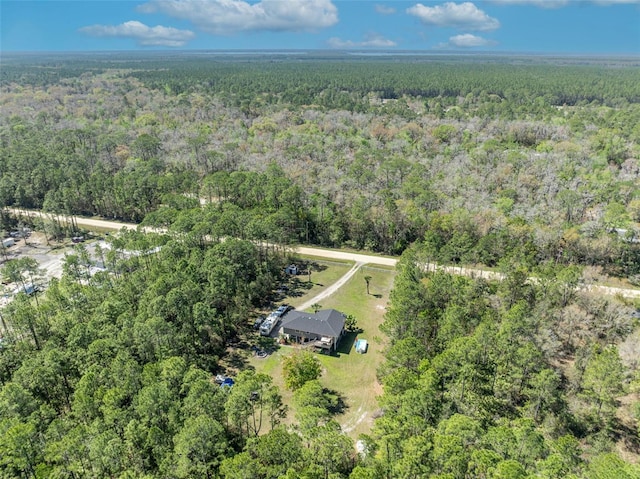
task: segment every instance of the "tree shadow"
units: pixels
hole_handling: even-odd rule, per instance
[[[280,349],[280,345],[272,337],[266,336],[258,336],[256,340],[253,343],[251,349],[255,352],[259,350],[267,352],[268,354],[272,354]]]
[[[230,352],[227,356],[224,361],[229,367],[240,371],[246,369],[248,364],[247,360],[245,355],[240,353],[240,351],[235,350]]]
[[[303,295],[314,286],[315,283],[304,280],[299,279],[295,278],[291,280],[291,286],[288,291],[288,297],[299,297]]]
[[[622,441],[626,449],[636,454],[640,453],[640,438],[635,429],[617,419],[616,419],[612,428],[612,434],[616,442]]]
[[[338,392],[334,390],[327,388],[323,388],[323,396],[330,398],[330,405],[327,410],[333,415],[344,414],[349,407],[345,400],[345,397]]]
[[[302,263],[305,270],[306,271],[301,274],[308,274],[309,269],[311,269],[312,273],[314,272],[318,272],[325,271],[328,267],[327,265],[323,264],[313,261],[308,261],[303,263]]]

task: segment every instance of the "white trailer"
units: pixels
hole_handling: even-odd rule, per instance
[[[2,244],[3,248],[8,248],[14,245],[15,243],[15,242],[14,238],[7,238],[2,240]]]
[[[260,334],[263,336],[269,336],[279,321],[279,317],[272,313],[265,320],[260,327]]]

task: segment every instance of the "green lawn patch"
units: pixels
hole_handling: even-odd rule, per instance
[[[292,277],[288,285],[289,289],[288,293],[284,295],[283,302],[287,303],[295,307],[314,297],[326,289],[347,273],[353,265],[353,262],[334,260],[328,261],[324,261],[320,258],[308,256],[301,256],[301,261],[311,264],[312,270],[310,281],[308,274],[302,274]]]

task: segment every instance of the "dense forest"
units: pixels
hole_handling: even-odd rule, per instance
[[[123,233],[110,239],[111,249],[98,251],[109,270],[90,276],[87,250],[80,246],[66,259],[64,276],[36,296],[20,295],[0,312],[5,336],[0,343],[0,469],[1,477],[414,478],[634,478],[640,476],[638,325],[633,304],[579,292],[577,286],[614,277],[626,284],[640,283],[640,70],[637,60],[521,57],[410,56],[389,58],[317,53],[304,55],[170,55],[157,53],[3,58],[0,78],[0,207],[33,207],[53,214],[33,225],[52,237],[62,234],[54,214],[103,216],[165,228],[166,234]],[[336,399],[315,380],[301,385],[293,395],[301,415],[283,425],[287,410],[271,377],[245,370],[230,391],[212,382],[228,347],[246,332],[249,316],[270,303],[288,258],[284,246],[301,243],[402,255],[382,332],[390,342],[378,376],[383,388],[378,417],[359,454],[334,417]],[[504,281],[492,282],[424,270],[431,263],[493,267],[506,275]],[[25,283],[41,273],[32,262],[14,260],[3,263],[3,279]],[[12,229],[16,219],[2,211],[2,229]]]
[[[639,431],[623,431],[625,426],[616,415],[617,399],[627,389],[629,366],[638,360],[623,341],[634,327],[628,310],[614,301],[578,294],[566,279],[572,276],[571,267],[553,266],[536,286],[522,281],[521,271],[513,268],[499,285],[438,272],[425,272],[420,266],[430,254],[421,242],[403,255],[383,329],[392,340],[380,373],[385,392],[380,400],[385,415],[376,421],[372,436],[368,440],[368,455],[352,477],[485,477],[489,478],[564,477],[638,477],[640,470],[611,453],[614,437],[626,436],[637,444]],[[623,355],[615,346],[622,343]]]
[[[296,208],[296,214],[283,213],[289,224],[280,234],[282,242],[307,242],[328,246],[349,246],[396,254],[429,231],[436,259],[445,262],[475,262],[495,266],[501,257],[526,254],[533,263],[550,259],[594,266],[619,277],[633,277],[640,272],[634,223],[640,219],[640,200],[637,185],[640,106],[639,67],[628,62],[586,65],[558,60],[536,63],[531,59],[488,59],[484,62],[430,57],[400,61],[271,58],[263,61],[221,55],[210,58],[121,58],[107,55],[98,59],[9,60],[3,65],[0,203],[61,213],[97,215],[137,222],[163,204],[171,208],[176,195],[206,198],[245,208],[244,202],[273,214],[281,207],[259,192],[245,199],[243,188],[283,188],[276,179],[269,186],[257,185],[247,175],[263,174],[270,165],[278,165],[294,185],[283,205]],[[156,221],[171,222],[176,218],[169,210]]]

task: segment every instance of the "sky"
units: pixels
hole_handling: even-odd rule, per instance
[[[105,0],[97,1],[75,0],[0,0],[0,52],[47,51],[190,50],[371,50],[400,51],[413,50],[439,52],[464,51],[486,51],[510,53],[640,55],[640,0],[487,0],[483,1],[321,0]]]

